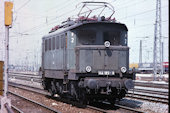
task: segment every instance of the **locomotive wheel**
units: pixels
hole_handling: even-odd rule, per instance
[[[114,105],[116,100],[114,97],[113,99],[109,99],[111,100],[109,101],[111,105]]]
[[[89,104],[89,100],[84,98],[82,99],[80,99],[79,102],[81,105],[88,105]]]
[[[43,80],[42,83],[43,88],[46,90],[47,90],[47,88],[45,80]]]
[[[79,95],[79,100],[80,104],[85,105],[89,104],[89,101],[86,95],[84,90],[79,91],[81,92],[80,97]]]
[[[52,97],[54,97],[54,93],[55,95],[54,91],[52,91],[51,87],[49,90],[51,98]]]

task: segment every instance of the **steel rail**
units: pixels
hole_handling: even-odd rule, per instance
[[[26,74],[31,75],[31,74],[34,75],[38,75],[39,72],[37,71],[34,72],[30,71],[13,71],[9,70],[9,73],[19,74],[23,74],[28,75]]]
[[[159,88],[169,89],[169,85],[168,84],[164,84],[152,83],[147,83],[143,82],[145,83],[138,82],[134,82],[135,86],[142,86],[146,87]]]
[[[42,82],[42,78],[43,77],[39,76],[34,75],[36,76],[32,75],[34,76],[30,75],[13,75],[9,74],[9,78],[13,78],[23,80],[32,81],[40,83]]]
[[[47,109],[56,113],[62,113],[52,108],[50,108],[43,104],[37,102],[33,100],[32,100],[20,95],[10,91],[7,92],[9,93],[16,96],[26,100],[30,102],[38,105],[42,107]]]
[[[139,113],[146,113],[143,111],[137,110],[129,107],[120,105],[118,104],[114,104],[114,106],[124,109],[131,111],[133,111]]]
[[[154,99],[150,97],[148,97],[144,96],[146,97],[139,95],[134,94],[130,95],[132,94],[128,95],[127,93],[126,97],[133,98],[137,99],[150,101],[155,102],[159,102],[157,103],[161,102],[159,103],[169,104],[169,102],[167,101],[159,100],[159,98],[154,98]]]
[[[141,96],[146,97],[158,99],[167,100],[169,99],[165,97],[153,96],[146,94],[135,93],[137,92],[133,93],[134,92],[128,92],[128,94]]]
[[[88,105],[86,107],[90,109],[91,109],[105,113],[107,113],[107,111],[103,109],[92,106]]]
[[[123,109],[136,112],[139,113],[146,113],[143,111],[139,111],[141,110],[134,109],[130,107],[124,106],[118,104],[114,104],[113,108],[114,107],[117,107]],[[111,111],[110,110],[106,110],[96,107],[87,105],[88,108],[92,109],[105,113],[110,113]],[[106,103],[108,102],[105,103],[110,105],[110,103]]]
[[[20,113],[24,113],[24,112],[20,110],[20,109],[13,105],[10,106],[15,110]]]
[[[41,76],[32,74],[22,73],[9,73],[10,76],[17,76],[28,77],[37,78],[41,78]]]
[[[146,93],[155,94],[167,96],[169,95],[168,92],[164,91],[158,91],[154,90],[142,89],[135,88],[134,91],[135,92],[139,92]],[[130,90],[128,91],[132,91],[134,90]]]
[[[34,92],[45,95],[49,95],[51,94],[43,89],[31,86],[21,84],[13,83],[9,82],[9,86],[11,86],[23,89],[25,90]]]

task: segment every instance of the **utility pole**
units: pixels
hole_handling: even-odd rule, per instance
[[[163,65],[164,59],[164,50],[163,52],[164,48],[164,43],[162,41],[161,45],[162,51],[162,57],[161,55],[162,59],[162,62],[161,60],[162,64],[161,69],[162,72],[160,73],[164,74],[164,69]]]
[[[153,57],[153,65],[154,63],[153,68],[154,76],[154,80],[156,80],[156,76],[159,71],[160,77],[163,73],[162,74],[163,70],[163,66],[162,62],[163,64],[162,59],[163,59],[162,56],[162,48],[161,50],[162,46],[162,39],[161,35],[162,37],[161,30],[161,0],[156,0],[156,18],[155,23],[154,38],[154,49],[153,54],[154,52]]]
[[[8,84],[8,73],[9,59],[9,26],[5,26],[5,77],[4,81],[5,79],[4,88],[4,96],[6,97],[7,96]]]
[[[142,40],[140,40],[140,45],[139,58],[139,65],[141,65],[142,61]]]
[[[9,29],[12,24],[12,15],[13,3],[11,2],[5,2],[5,77],[4,81],[5,79],[4,92],[4,97],[8,96],[7,95],[8,83],[8,72],[9,58]]]
[[[141,65],[142,61],[142,54],[143,48],[142,50],[143,46],[142,48],[142,41],[144,40],[140,40],[140,43],[139,50],[140,48],[139,53],[139,65]],[[135,37],[137,38],[141,38],[145,40],[145,39],[150,37],[146,36],[144,37]]]
[[[9,28],[11,27],[12,23],[12,15],[13,3],[11,2],[7,2],[7,1],[3,4],[5,5],[5,9],[3,10],[5,10],[4,15],[5,18],[4,19],[5,23],[4,21],[5,25],[5,63],[4,76],[5,74],[4,79],[4,94],[2,98],[0,98],[1,100],[1,106],[0,113],[7,113],[8,110],[9,112],[13,113],[13,112],[11,108],[11,101],[12,100],[8,99],[7,95],[8,87],[8,75],[9,59]]]

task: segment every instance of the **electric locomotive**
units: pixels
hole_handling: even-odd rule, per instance
[[[129,48],[127,45],[128,40],[127,35],[128,30],[125,24],[119,23],[114,20],[116,19],[111,19],[111,15],[108,19],[103,16],[94,16],[90,18],[89,16],[80,16],[80,14],[76,20],[69,19],[60,25],[54,27],[47,35],[43,36],[42,41],[42,71],[43,83],[44,89],[48,90],[53,97],[56,93],[62,97],[65,97],[80,101],[80,102],[87,103],[87,101],[98,100],[107,100],[114,104],[116,99],[120,99],[124,97],[128,90],[134,87],[133,79],[135,79],[135,72],[129,72]],[[105,4],[102,6],[106,7],[106,6],[110,7],[110,4],[103,2],[97,2],[99,4]],[[95,2],[83,2],[85,7],[88,4],[92,4],[97,3]]]

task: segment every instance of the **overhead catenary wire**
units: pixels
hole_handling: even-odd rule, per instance
[[[73,11],[74,11],[74,9],[72,10],[67,12],[59,16],[57,16],[57,18],[61,18],[61,17],[66,15],[68,12],[68,14]],[[56,17],[49,20],[50,21],[57,19],[56,18]],[[60,10],[64,8],[66,7],[62,7],[61,9],[60,7]],[[69,5],[71,4],[66,4]],[[43,16],[46,17],[48,16]],[[45,22],[44,24],[46,24]],[[40,25],[42,25],[41,23]],[[75,1],[76,1],[77,0],[75,0]],[[35,25],[35,27],[36,27],[36,26]],[[33,28],[34,30],[34,27]]]
[[[46,24],[46,22],[44,23],[39,25],[32,28],[28,30],[26,30],[26,32],[36,29],[41,29],[39,27],[44,24]],[[65,16],[65,14],[64,14],[60,16],[57,16],[57,19],[63,17],[61,16]],[[56,18],[53,18],[48,21],[51,21],[56,20]],[[145,1],[143,0],[141,1],[139,2],[141,2]],[[123,17],[126,18],[128,17]],[[70,12],[72,12],[71,10]],[[131,16],[133,16],[132,14]],[[134,16],[136,16],[135,14]],[[135,3],[136,3],[136,2],[135,1]],[[128,4],[128,6],[129,6],[129,5]],[[64,8],[64,7],[63,6],[63,8]],[[68,13],[69,13],[69,12],[68,11]],[[25,31],[24,30],[24,32],[25,32]]]
[[[74,9],[72,10],[67,12],[62,14],[62,15],[56,17],[58,18],[53,18],[49,20],[50,22],[49,24],[47,25],[50,25],[56,22],[57,19],[61,18],[67,14],[68,13],[74,11]],[[23,32],[24,34],[24,32],[28,32],[34,30],[39,30],[43,28],[43,27],[40,26],[47,24],[45,23],[47,22],[44,22],[44,23],[34,27]],[[132,17],[137,15],[141,15],[139,14],[134,14],[136,15],[132,15],[128,16],[128,17]],[[29,2],[30,0],[25,3],[25,4]],[[143,0],[141,1],[139,2],[141,2],[145,1]],[[149,11],[155,11],[153,10],[155,9],[151,10]],[[148,12],[147,10],[146,12],[142,12],[144,13]],[[137,4],[135,3],[137,2],[133,3],[133,4]],[[127,6],[133,5],[131,4]],[[21,7],[20,7],[21,9],[24,5]],[[126,18],[127,18],[127,17],[123,17]],[[53,22],[50,21],[55,21]],[[126,5],[125,7],[127,7]],[[121,19],[123,19],[122,17]],[[63,8],[64,8],[64,7],[63,6]],[[145,25],[144,24],[144,26],[145,26]]]
[[[149,10],[135,14],[121,18],[120,17],[120,21],[122,19],[124,19],[136,16],[144,14],[150,12],[155,11],[157,9],[152,9],[150,10]],[[167,6],[163,6],[162,8],[169,7]]]
[[[61,18],[61,17],[66,15],[69,14],[75,10],[75,9],[72,10],[67,12],[60,15],[49,20],[47,21],[53,21],[57,19],[57,18]],[[28,31],[36,29],[40,27],[45,24],[47,23],[45,22],[43,23],[38,25],[34,27],[32,27],[32,28],[25,31],[23,32],[28,32]],[[46,15],[45,17],[47,17]],[[69,5],[69,4],[68,3],[68,5]],[[59,11],[59,10],[58,9],[58,11]]]
[[[30,3],[30,0],[29,0],[23,4],[19,9],[23,8],[24,6],[28,4],[29,1]],[[124,7],[128,7],[132,5],[138,3],[136,2],[134,3],[126,6]],[[48,20],[51,21],[57,19],[55,18],[51,19],[53,20]],[[143,1],[139,1],[142,2],[147,1],[145,0],[141,0]],[[60,16],[57,18],[62,18]],[[65,7],[60,8],[63,9]],[[66,4],[69,5],[71,4]],[[47,23],[42,23],[45,24]],[[127,18],[126,16],[125,18]],[[68,3],[68,2],[67,1],[67,3]],[[55,7],[54,6],[54,8],[55,8]],[[17,8],[17,10],[18,10],[18,9]],[[49,8],[49,10],[50,10],[50,9]],[[70,10],[70,12],[71,12],[71,11]],[[64,17],[64,14],[63,15]],[[42,24],[41,23],[41,25],[42,25]],[[36,27],[36,26],[35,25],[35,27]],[[34,29],[34,28],[33,27],[33,29]]]
[[[125,17],[119,19],[119,20],[126,19],[131,17],[140,15],[151,12],[156,10],[157,9],[153,9],[149,10],[135,14]],[[42,27],[41,26],[47,23],[43,23],[43,24],[37,26],[23,32],[23,33],[31,31],[36,29],[40,29],[44,28]],[[64,15],[70,12],[74,11],[74,9],[66,13],[64,13],[56,18],[61,18],[62,16],[66,16]],[[162,8],[169,7],[167,6],[163,6]],[[55,23],[56,22],[52,22],[48,25]],[[54,20],[53,18],[51,21]],[[40,26],[41,28],[39,28]]]
[[[59,7],[56,7],[56,6],[49,9],[44,12],[55,11],[61,11],[65,8],[68,8],[66,6],[74,5],[73,4],[73,2],[78,0],[71,1],[71,0],[70,1],[66,1],[66,4],[65,2],[63,6],[63,2],[61,5],[56,5],[59,6]],[[71,3],[70,4],[70,2],[71,2]],[[68,3],[69,3],[69,4],[68,5]],[[60,7],[60,6],[61,6],[62,7]],[[54,9],[56,10],[53,10]],[[49,13],[48,12],[48,14],[49,14]]]
[[[27,30],[23,31],[23,33],[31,31],[37,29],[41,29],[43,25],[46,25],[46,22],[43,23],[32,28]],[[70,12],[73,12],[74,10],[74,9],[70,11],[62,14],[62,15],[59,16],[48,21],[52,21],[57,19],[60,18],[66,14]],[[54,23],[53,21],[52,23],[48,23],[48,25],[50,25]]]
[[[18,12],[30,2],[32,0],[29,0],[27,1],[21,6],[17,9],[16,8],[16,12]]]

